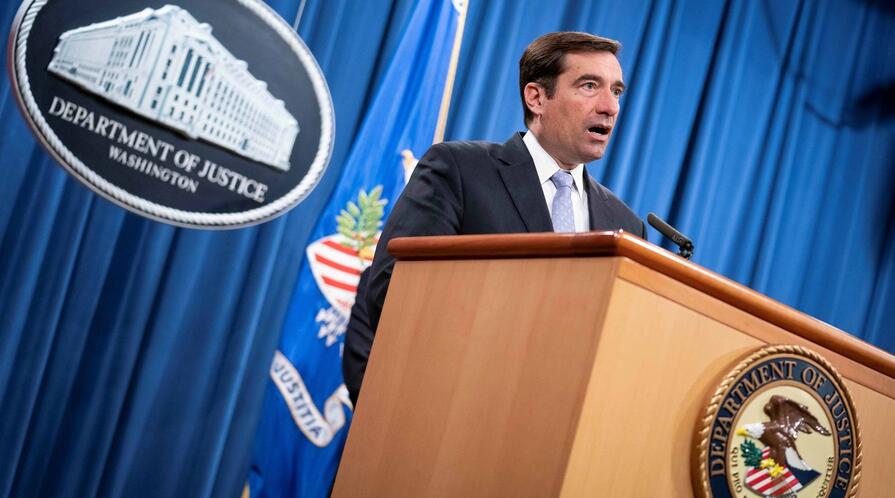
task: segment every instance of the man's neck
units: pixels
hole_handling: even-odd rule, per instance
[[[545,144],[540,138],[538,134],[535,130],[529,129],[528,131],[532,136],[543,151],[553,159],[557,166],[564,170],[569,171],[573,170],[583,163],[569,163],[565,162],[559,158],[550,150],[549,143]]]

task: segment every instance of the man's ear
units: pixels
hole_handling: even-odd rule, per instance
[[[539,117],[542,113],[544,104],[547,99],[546,90],[542,85],[532,82],[528,82],[524,88],[524,100],[526,105],[532,114]]]

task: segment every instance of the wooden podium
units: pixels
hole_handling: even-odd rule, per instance
[[[392,240],[388,250],[400,260],[396,265],[366,376],[334,489],[335,497],[532,497],[575,496],[640,497],[692,496],[691,467],[695,430],[720,379],[743,355],[765,344],[797,344],[821,353],[842,374],[854,400],[863,438],[863,467],[859,490],[862,497],[892,496],[895,480],[895,358],[843,332],[622,231],[584,234],[532,234],[409,238]]]

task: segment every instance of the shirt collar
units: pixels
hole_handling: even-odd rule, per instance
[[[553,158],[542,147],[535,136],[530,130],[526,130],[523,140],[534,162],[540,183],[543,184],[548,181],[557,170],[561,169]],[[570,171],[573,177],[576,189],[581,192],[584,184],[583,174],[585,169],[582,164],[578,164]]]

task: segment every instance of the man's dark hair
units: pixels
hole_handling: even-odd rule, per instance
[[[541,36],[530,43],[523,54],[519,62],[519,84],[526,125],[535,117],[526,105],[524,91],[526,85],[531,82],[539,84],[544,87],[548,98],[553,98],[557,78],[564,68],[564,57],[566,53],[596,52],[605,51],[616,55],[622,45],[617,41],[581,32],[553,32]]]

